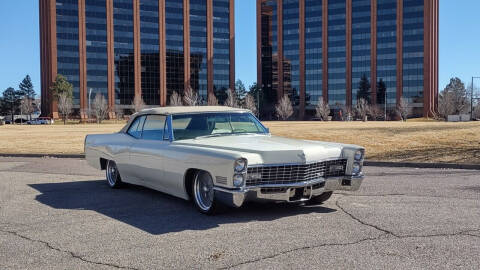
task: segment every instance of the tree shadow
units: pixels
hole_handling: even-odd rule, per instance
[[[198,212],[190,202],[156,191],[138,186],[130,185],[120,189],[112,189],[108,187],[105,180],[98,180],[94,181],[82,181],[55,183],[32,184],[28,185],[42,193],[35,197],[39,202],[56,209],[85,210],[91,210],[125,223],[149,233],[156,235],[173,232],[180,232],[186,230],[204,230],[217,227],[221,224],[250,222],[255,221],[272,221],[283,217],[314,213],[331,213],[337,210],[320,206],[301,206],[297,204],[280,204],[276,203],[264,204],[249,204],[237,209],[230,208],[220,215],[214,216],[206,216]]]

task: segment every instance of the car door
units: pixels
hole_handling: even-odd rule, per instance
[[[130,153],[131,163],[135,166],[138,177],[142,179],[143,184],[148,187],[165,192],[169,192],[169,187],[165,185],[164,176],[164,171],[165,149],[170,142],[164,139],[164,136],[166,128],[166,116],[162,115],[147,115],[143,127],[141,138],[135,141],[131,148]]]
[[[135,163],[135,159],[132,155],[132,148],[135,143],[141,139],[143,127],[146,117],[145,115],[141,115],[136,118],[132,123],[125,134],[123,135],[125,138],[122,143],[117,145],[120,147],[118,155],[116,155],[116,159],[117,165],[121,175],[125,182],[140,185],[144,185],[143,181],[140,175],[138,166]]]

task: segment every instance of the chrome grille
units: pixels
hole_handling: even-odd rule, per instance
[[[340,159],[336,160],[331,160],[306,164],[282,165],[266,166],[252,167],[248,168],[246,184],[247,186],[287,184],[293,184],[317,179],[323,177],[329,177],[344,176],[346,168],[347,160],[345,159]],[[330,170],[331,165],[334,165],[339,168],[331,171]],[[261,178],[255,179],[259,174],[261,174]]]

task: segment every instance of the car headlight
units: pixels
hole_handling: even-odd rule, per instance
[[[355,162],[353,165],[352,170],[352,174],[355,175],[359,175],[361,172],[361,168],[362,170],[360,163]]]
[[[237,159],[234,164],[234,168],[235,172],[242,172],[246,170],[247,164],[247,163],[246,159],[240,158],[242,159]]]
[[[363,159],[363,152],[362,150],[358,150],[355,152],[354,159],[357,161],[359,161]]]
[[[244,175],[242,174],[235,174],[233,177],[233,184],[235,187],[239,187],[243,186],[244,180]]]

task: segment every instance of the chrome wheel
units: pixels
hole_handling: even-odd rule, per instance
[[[109,160],[107,164],[106,171],[106,176],[109,186],[113,188],[119,186],[120,182],[120,176],[115,162],[111,160]]]
[[[213,182],[209,174],[204,172],[200,172],[196,175],[193,186],[194,199],[197,206],[202,212],[208,212],[211,210],[214,203],[214,193]]]

